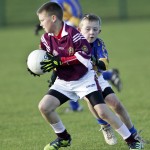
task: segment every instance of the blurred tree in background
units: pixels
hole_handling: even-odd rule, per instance
[[[94,13],[98,15],[104,20],[109,20],[107,21],[115,20],[130,19],[134,19],[138,18],[139,19],[146,18],[150,19],[150,10],[149,5],[150,7],[150,1],[148,0],[111,0],[113,1],[107,0],[88,0],[90,1],[84,0],[80,0],[83,9],[83,13]],[[47,0],[37,0],[33,1],[29,0],[24,1],[16,0],[0,0],[0,25],[2,26],[7,25],[33,25],[38,22],[38,19],[36,15],[36,10],[40,7],[42,3],[47,2]]]
[[[5,26],[6,24],[6,19],[5,21],[6,18],[5,14],[6,12],[5,7],[6,9],[5,4],[5,0],[0,0],[0,26]]]

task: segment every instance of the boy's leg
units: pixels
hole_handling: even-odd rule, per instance
[[[133,134],[138,131],[134,128],[134,127],[128,114],[128,113],[124,107],[115,94],[108,81],[106,80],[104,80],[103,76],[100,76],[99,79],[98,79],[102,89],[102,94],[105,102],[117,115],[128,128],[130,130],[131,128],[131,134]]]
[[[98,80],[99,80],[100,86],[101,84],[102,93],[104,100],[109,107],[115,112],[127,127],[132,135],[136,136],[138,135],[138,138],[142,139],[137,133],[137,131],[134,127],[128,114],[128,113],[124,107],[115,94],[110,85],[108,81],[106,80],[104,80],[103,76],[100,76]],[[101,123],[101,120],[98,121]]]
[[[137,140],[139,139],[134,139],[134,138],[131,134],[128,129],[118,117],[110,111],[105,103],[104,103],[102,95],[100,92],[96,91],[96,92],[91,93],[86,96],[89,100],[91,104],[94,108],[99,116],[101,118],[110,124],[122,137],[127,143],[130,149],[142,149],[143,147],[142,143],[139,141]]]
[[[130,129],[134,126],[133,125],[130,118],[128,113],[127,111],[121,102],[120,100],[119,102],[119,100],[115,94],[116,93],[112,93],[108,94],[105,98],[105,101],[108,106],[117,114],[117,117],[118,115],[120,119],[125,123],[128,128],[129,129]],[[133,132],[136,130],[131,130],[133,134]]]
[[[93,106],[92,106],[87,98],[84,98],[86,101],[88,105],[88,107],[92,114],[96,119],[98,123],[101,127],[100,132],[101,130],[104,136],[104,138],[107,144],[112,145],[118,144],[117,143],[117,139],[112,128],[107,122],[100,118],[99,117],[97,113],[94,109]]]
[[[141,142],[143,142],[143,148],[144,146],[144,141],[140,135],[138,134],[137,130],[134,126],[127,111],[123,105],[119,100],[115,94],[113,93],[108,94],[105,98],[105,101],[109,107],[111,107],[113,111],[118,115],[116,116],[120,116],[119,117],[124,123],[127,127],[132,135],[136,138],[141,139]]]
[[[68,97],[54,90],[50,90],[47,95],[46,94],[40,102],[39,105],[39,109],[42,115],[50,124],[58,138],[54,141],[49,144],[46,145],[44,149],[45,150],[49,150],[49,149],[53,150],[58,149],[61,147],[65,147],[70,146],[71,142],[71,137],[69,133],[67,131],[65,127],[60,119],[58,115],[55,111],[55,109],[61,105],[63,103],[67,101]],[[59,100],[60,98],[61,96],[61,101]]]

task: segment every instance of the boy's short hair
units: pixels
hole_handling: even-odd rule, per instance
[[[44,3],[37,11],[37,15],[43,12],[44,11],[46,11],[47,12],[49,16],[54,15],[56,15],[59,20],[62,20],[63,18],[63,11],[61,7],[61,6],[54,2],[46,2],[48,3]]]
[[[91,21],[98,21],[101,28],[101,18],[99,16],[92,14],[85,14],[82,18],[80,22],[79,26],[82,26],[82,21],[86,20]]]

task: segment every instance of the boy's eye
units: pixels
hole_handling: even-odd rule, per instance
[[[40,22],[43,22],[44,20],[45,19],[41,19]]]

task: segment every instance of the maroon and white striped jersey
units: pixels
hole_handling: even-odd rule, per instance
[[[46,33],[42,35],[41,40],[41,49],[48,51],[51,54],[55,56],[60,56],[61,58],[63,57],[65,58],[70,57],[73,59],[77,59],[78,61],[78,63],[66,65],[62,65],[58,67],[57,68],[57,74],[59,78],[64,80],[67,81],[72,81],[80,79],[83,76],[87,73],[88,69],[91,69],[92,67],[91,62],[90,64],[91,52],[91,48],[88,42],[87,41],[79,31],[72,27],[64,23],[62,30],[60,40],[51,33]],[[69,59],[68,61],[74,61]],[[71,56],[75,56],[76,57],[71,57]]]

